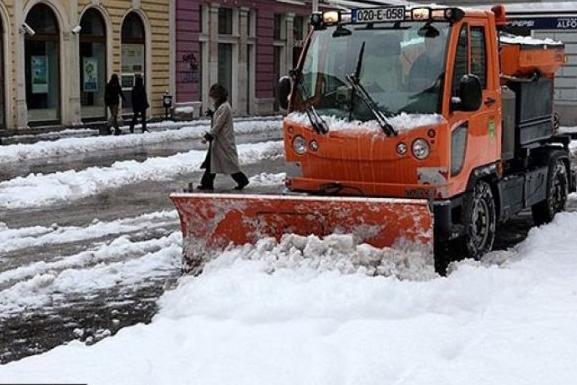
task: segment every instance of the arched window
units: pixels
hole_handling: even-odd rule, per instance
[[[79,52],[80,62],[80,74],[81,116],[84,121],[95,120],[99,120],[106,117],[106,109],[104,101],[104,92],[106,81],[106,28],[104,20],[101,14],[98,10],[91,8],[86,11],[81,19],[81,26]]]
[[[58,23],[55,15],[51,8],[44,4],[37,4],[31,9],[26,18],[26,22],[36,33],[32,36],[26,33],[25,43],[26,92],[28,111],[28,120],[31,125],[58,123],[60,119],[60,78],[59,45],[60,37]]]
[[[145,30],[143,22],[140,16],[135,12],[131,12],[125,18],[122,27],[122,46],[121,69],[122,69],[121,80],[123,90],[127,91],[131,90],[134,84],[135,75],[141,74],[146,82],[145,59],[146,55],[145,36]],[[131,101],[128,97],[124,107],[125,111],[131,109]]]

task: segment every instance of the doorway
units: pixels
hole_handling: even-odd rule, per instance
[[[83,121],[87,121],[102,120],[106,118],[106,108],[104,100],[104,93],[106,81],[106,68],[107,64],[106,57],[106,29],[103,17],[98,10],[91,8],[86,11],[81,20],[81,28],[79,49],[80,67],[80,85],[81,107],[81,116]]]
[[[122,70],[121,77],[121,86],[126,97],[126,103],[123,104],[123,114],[132,114],[132,101],[129,95],[134,85],[136,75],[141,75],[146,85],[146,76],[145,59],[146,55],[145,36],[145,29],[141,17],[135,12],[131,12],[126,16],[122,26],[122,49],[121,66]]]
[[[51,8],[44,4],[37,4],[31,9],[26,18],[26,22],[36,33],[31,37],[28,33],[25,38],[26,97],[28,111],[29,125],[59,124],[60,120],[60,64],[59,60],[60,42],[60,33],[56,17]]]

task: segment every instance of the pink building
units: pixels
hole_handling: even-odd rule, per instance
[[[276,109],[274,91],[277,80],[294,66],[299,54],[302,42],[308,32],[308,18],[312,8],[304,2],[289,0],[222,0],[209,2],[198,0],[176,0],[175,25],[176,30],[175,85],[176,106],[194,106],[195,115],[208,108],[208,89],[211,84],[218,82],[225,86],[230,92],[230,100],[237,115],[273,113]]]

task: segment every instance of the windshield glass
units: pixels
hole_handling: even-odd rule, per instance
[[[370,97],[385,115],[392,116],[402,112],[424,114],[438,113],[440,109],[440,99],[444,78],[446,50],[450,27],[447,23],[403,23],[399,25],[378,26],[352,25],[332,27],[314,33],[301,72],[301,82],[297,89],[298,97],[294,107],[297,111],[305,109],[302,100],[308,100],[307,104],[315,107],[321,115],[334,115],[340,118],[365,121],[374,119],[374,115],[353,89],[348,76],[355,76],[361,86],[365,88]]]

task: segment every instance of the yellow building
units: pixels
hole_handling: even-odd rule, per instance
[[[108,116],[104,104],[104,85],[113,73],[118,73],[128,102],[124,104],[124,113],[130,113],[130,91],[136,73],[144,76],[151,108],[148,114],[157,115],[162,113],[162,97],[167,90],[172,93],[173,71],[170,43],[174,39],[170,21],[174,16],[174,3],[170,0],[0,0],[0,89],[0,129],[24,128],[36,126],[76,126],[92,121],[102,121]]]

